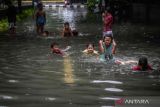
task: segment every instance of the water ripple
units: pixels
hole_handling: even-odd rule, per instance
[[[45,100],[49,101],[53,101],[57,99],[53,97],[46,97]]]
[[[92,83],[105,83],[118,84],[123,84],[123,83],[119,81],[107,80],[93,80]]]
[[[15,97],[4,95],[0,95],[0,101],[2,99],[9,100],[14,99],[18,99]]]
[[[16,83],[20,81],[16,80],[8,80],[8,82],[12,83]]]
[[[120,99],[122,98],[110,97],[102,97],[99,99],[108,100],[115,100],[115,101]]]
[[[114,88],[105,88],[106,91],[117,92],[123,92],[123,90],[122,89]]]

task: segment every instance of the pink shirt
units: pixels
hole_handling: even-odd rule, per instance
[[[105,17],[104,20],[104,31],[103,29],[104,32],[113,30],[111,29],[113,21],[113,19],[112,15],[108,13]]]
[[[132,70],[139,71],[141,70],[141,67],[137,65],[138,66],[134,66],[133,65]],[[152,70],[152,68],[149,64],[147,70]]]

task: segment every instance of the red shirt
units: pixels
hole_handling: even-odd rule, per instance
[[[52,52],[53,53],[61,55],[65,55],[64,54],[60,49],[53,49]]]
[[[136,65],[138,66],[134,66],[133,65],[132,70],[138,71],[142,70],[140,66]],[[152,70],[152,68],[149,64],[147,67],[147,70]]]
[[[112,15],[108,13],[105,17],[104,20],[104,31],[103,29],[104,32],[113,30],[111,29],[113,21],[113,19]]]

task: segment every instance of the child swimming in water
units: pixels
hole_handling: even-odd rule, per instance
[[[100,55],[98,53],[94,48],[94,44],[90,43],[88,44],[87,44],[86,48],[83,52],[84,54],[91,55]]]
[[[78,36],[78,32],[75,30],[72,31],[68,22],[66,22],[65,21],[64,26],[62,34],[62,37],[69,37],[74,36]]]
[[[62,55],[63,57],[64,53],[59,47],[58,44],[54,42],[54,43],[51,44],[51,49],[52,53],[59,54],[57,55]]]
[[[138,65],[132,67],[132,70],[137,71],[143,71],[152,70],[151,64],[150,66],[148,63],[148,59],[145,57],[141,57],[140,59],[139,57]]]
[[[63,56],[67,55],[66,54],[65,52],[69,50],[71,47],[72,46],[68,46],[64,49],[60,49],[58,43],[54,42],[53,42],[50,47],[51,47],[51,49],[52,53],[57,54]]]

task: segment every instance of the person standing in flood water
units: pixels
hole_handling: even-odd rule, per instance
[[[7,14],[9,26],[9,33],[13,34],[16,33],[16,17],[17,11],[15,6],[11,3],[8,5]]]
[[[43,34],[44,30],[44,26],[46,23],[46,14],[44,10],[43,9],[43,4],[41,3],[38,4],[38,9],[36,13],[36,22],[37,30],[37,34]]]
[[[113,17],[111,13],[110,14],[109,10],[105,10],[102,14],[103,28],[103,36],[105,36],[107,34],[111,34],[113,37],[112,27],[113,21]]]

